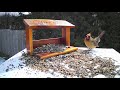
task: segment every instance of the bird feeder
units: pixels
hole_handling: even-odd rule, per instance
[[[27,50],[31,56],[33,52],[33,49],[41,45],[50,44],[65,44],[66,46],[70,46],[70,29],[75,27],[76,26],[70,23],[65,20],[59,20],[43,19],[24,19],[24,21],[26,32],[26,46]],[[50,28],[54,29],[61,28],[62,32],[62,37],[58,38],[53,38],[43,39],[37,40],[33,40],[32,30],[45,29],[50,29]],[[46,53],[48,52],[44,53],[36,54],[38,56],[42,59],[58,55],[63,54],[69,53],[69,52],[77,50],[77,48],[75,47],[69,47],[71,48],[66,48],[66,50],[62,52]]]

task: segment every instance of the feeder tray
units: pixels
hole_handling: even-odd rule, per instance
[[[74,28],[76,26],[72,24],[65,20],[60,20],[44,19],[24,19],[24,21],[26,29],[26,47],[29,54],[32,55],[33,51],[33,49],[41,45],[50,44],[65,44],[66,46],[70,46],[70,28]],[[32,30],[35,29],[48,29],[51,28],[55,28],[53,29],[61,28],[62,32],[62,37],[56,38],[43,39],[37,40],[33,40]],[[51,53],[45,52],[47,53],[41,53],[35,55],[38,56],[42,59],[48,58],[54,56],[64,54],[77,50],[79,48],[73,47],[69,47],[71,48],[67,48],[62,52],[57,52]]]

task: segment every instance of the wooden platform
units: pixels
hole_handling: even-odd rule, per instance
[[[67,49],[62,52],[55,52],[51,53],[53,52],[47,53],[49,52],[36,54],[39,58],[40,56],[40,59],[44,59],[54,56],[65,54],[78,50],[78,48],[76,47],[72,47],[68,48],[65,48]]]

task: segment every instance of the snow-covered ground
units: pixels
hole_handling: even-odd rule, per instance
[[[50,71],[48,73],[42,72],[38,70],[35,70],[27,66],[25,66],[24,61],[20,60],[21,55],[22,57],[23,50],[25,53],[27,52],[26,49],[22,50],[21,52],[17,53],[17,54],[10,58],[6,61],[4,63],[0,64],[0,78],[64,78],[64,76],[59,73],[53,72],[55,73],[51,74],[52,70],[48,70]],[[94,56],[106,57],[106,58],[109,57],[115,60],[115,64],[118,65],[120,65],[120,54],[115,50],[111,48],[112,49],[100,48],[96,48],[91,51],[91,52],[94,58]],[[106,78],[102,75],[98,75],[93,78]],[[87,50],[87,48],[81,47],[78,48],[80,49]],[[120,78],[120,76],[116,76],[116,78]],[[75,78],[77,77],[72,77]]]

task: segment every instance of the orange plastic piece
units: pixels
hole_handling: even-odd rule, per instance
[[[72,52],[78,50],[78,48],[76,47],[70,47],[72,48],[67,48],[65,51],[61,52],[49,53],[44,53],[38,54],[36,55],[40,57],[40,59],[45,59],[50,57],[59,55],[66,54],[70,52]]]

